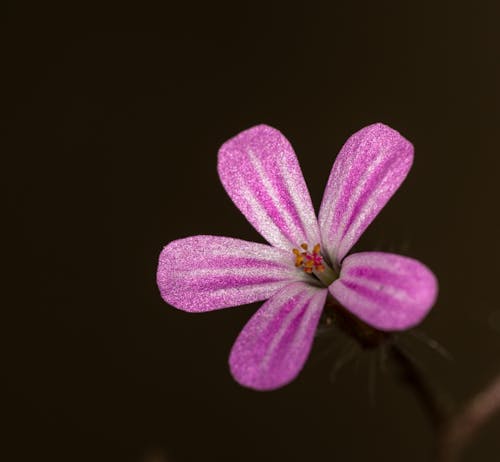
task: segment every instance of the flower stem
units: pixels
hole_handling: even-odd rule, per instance
[[[500,412],[500,374],[483,390],[477,393],[457,412],[452,412],[452,407],[449,398],[427,379],[413,359],[397,344],[393,343],[390,350],[393,358],[400,367],[405,383],[412,388],[416,396],[429,417],[436,432],[436,461],[441,462],[457,462],[461,460],[464,450],[478,432],[496,413]]]
[[[464,450],[478,432],[485,424],[489,420],[500,411],[500,374],[498,374],[485,388],[474,396],[470,400],[461,410],[452,417],[443,428],[440,437],[438,451],[438,462],[454,462],[459,461]]]
[[[389,347],[389,352],[395,363],[399,368],[402,380],[408,387],[412,389],[419,402],[428,416],[431,423],[435,430],[439,431],[443,426],[451,414],[452,406],[450,398],[425,376],[422,369],[412,357],[399,345],[393,340]]]
[[[482,390],[476,393],[466,404],[456,411],[449,395],[439,388],[429,378],[423,369],[398,341],[397,334],[379,331],[367,325],[342,308],[333,298],[329,297],[325,305],[325,317],[327,325],[335,325],[352,338],[364,349],[385,348],[399,372],[400,379],[412,391],[427,415],[436,434],[435,457],[436,462],[460,462],[464,450],[486,423],[500,411],[500,373]]]

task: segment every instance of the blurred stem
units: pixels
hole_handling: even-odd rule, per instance
[[[478,393],[450,419],[442,429],[440,436],[438,458],[438,462],[455,462],[460,460],[464,450],[478,432],[496,413],[500,411],[500,373],[495,379],[486,386],[483,390]]]
[[[429,381],[415,362],[400,346],[393,342],[390,346],[390,354],[398,365],[404,381],[414,392],[417,398],[426,412],[436,432],[437,437],[436,456],[437,462],[457,462],[461,460],[465,449],[477,434],[480,429],[500,410],[500,374],[485,388],[477,393],[470,401],[457,412],[452,412],[453,407],[450,398]]]
[[[394,334],[380,331],[366,324],[342,308],[336,301],[329,297],[326,303],[324,313],[324,320],[327,326],[334,324],[357,341],[363,349],[386,348],[398,369],[401,379],[407,387],[411,389],[430,420],[436,435],[436,461],[441,462],[460,462],[464,450],[484,424],[500,410],[500,374],[486,387],[477,393],[466,405],[455,411],[450,396],[436,386],[413,358],[397,340]]]
[[[393,341],[389,346],[389,352],[398,367],[403,381],[414,393],[417,399],[426,413],[435,430],[439,432],[451,414],[452,406],[451,399],[433,383],[429,380],[415,361],[400,345]]]

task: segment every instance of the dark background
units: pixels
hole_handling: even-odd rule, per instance
[[[159,252],[170,240],[194,234],[217,234],[262,241],[226,196],[216,174],[216,152],[223,141],[258,122],[282,129],[296,150],[317,207],[334,158],[350,133],[379,120],[399,130],[416,145],[416,161],[408,179],[357,245],[355,249],[397,251],[425,261],[440,278],[440,301],[419,329],[444,345],[454,358],[449,362],[409,333],[404,340],[432,378],[462,403],[500,370],[500,308],[498,300],[498,145],[499,17],[495,2],[337,2],[316,4],[203,3],[100,6],[19,2],[6,7],[2,34],[7,120],[2,175],[6,188],[4,268],[9,274],[2,310],[2,418],[6,426],[0,459],[12,461],[345,461],[426,461],[432,448],[432,430],[414,397],[390,371],[377,370],[375,380],[368,379],[375,360],[371,353],[358,353],[356,362],[342,370],[333,383],[328,377],[336,359],[344,355],[344,340],[318,342],[302,375],[288,387],[269,394],[242,389],[230,377],[226,360],[233,340],[259,304],[192,316],[167,306],[158,295],[154,277]],[[498,461],[500,418],[492,421],[468,452],[469,461]]]

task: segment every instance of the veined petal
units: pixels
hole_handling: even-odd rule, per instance
[[[412,164],[413,158],[413,145],[389,126],[378,123],[363,128],[349,138],[342,148],[334,163],[325,191],[319,213],[319,223],[324,247],[333,262],[339,263],[403,182]]]
[[[163,300],[175,307],[186,311],[200,312],[249,303],[268,298],[291,281],[303,279],[306,275],[294,267],[292,253],[266,245],[225,237],[200,235],[174,241],[163,249],[160,256],[157,277],[157,281]]]
[[[222,145],[219,151],[218,162],[218,170],[221,181],[232,200],[258,232],[272,245],[287,249],[306,243],[313,245],[320,242],[318,226],[308,190],[295,154],[289,142],[277,129],[264,125],[260,125],[242,132]]]
[[[394,331],[407,329],[419,323],[427,314],[436,300],[438,287],[436,277],[425,265],[411,258],[393,254],[377,252],[363,252],[348,256],[343,262],[339,279],[333,282],[329,289],[337,301],[349,311],[371,326],[384,331]]]
[[[278,388],[292,381],[298,374],[302,368],[309,354],[318,322],[327,296],[327,290],[311,286],[300,281],[289,285],[276,294],[259,309],[244,327],[237,339],[232,349],[229,360],[232,376],[242,385],[258,390],[269,390]]]

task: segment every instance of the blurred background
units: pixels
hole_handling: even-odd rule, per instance
[[[378,120],[394,127],[415,144],[415,164],[406,182],[353,249],[395,251],[423,260],[440,278],[440,300],[418,331],[444,345],[454,359],[444,359],[417,336],[407,333],[403,341],[422,366],[460,404],[500,371],[500,304],[498,300],[499,43],[497,2],[373,2],[266,3],[242,2],[144,3],[92,6],[85,4],[12,3],[6,7],[3,26],[6,127],[3,174],[6,202],[4,268],[10,276],[2,311],[1,374],[5,442],[0,449],[1,460],[163,462],[220,461],[430,461],[433,431],[412,393],[400,383],[391,368],[381,368],[371,353],[356,351],[354,360],[332,378],[332,369],[346,354],[347,339],[334,336],[317,342],[305,369],[294,383],[276,392],[259,393],[239,387],[228,374],[227,357],[234,339],[259,304],[195,315],[177,311],[163,302],[154,283],[158,254],[170,240],[196,234],[224,235],[263,242],[226,196],[216,173],[216,151],[225,140],[258,122],[278,127],[295,147],[316,208],[336,155],[349,134]],[[465,461],[494,461],[499,455],[500,418],[495,418],[469,449]]]

